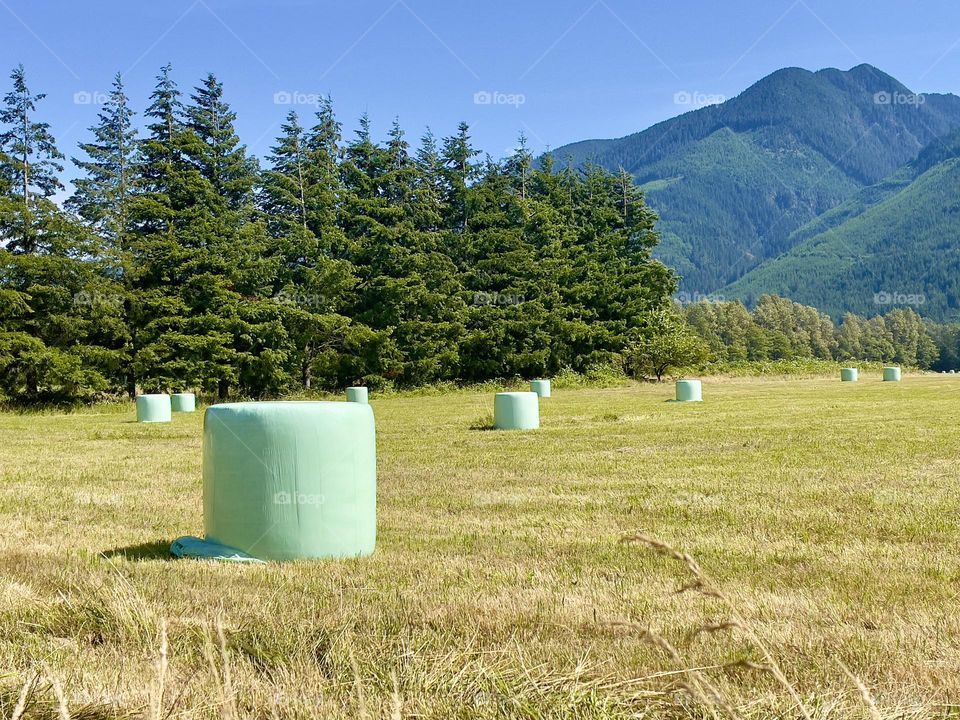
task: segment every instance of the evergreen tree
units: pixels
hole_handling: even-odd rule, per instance
[[[4,108],[0,113],[0,140],[5,151],[0,152],[0,223],[6,243],[0,251],[0,395],[25,403],[68,402],[91,399],[117,385],[122,377],[121,364],[126,328],[122,315],[122,296],[108,269],[96,255],[98,244],[94,236],[76,224],[48,198],[61,186],[56,175],[62,168],[56,161],[61,158],[47,124],[34,120],[35,103],[44,97],[28,91],[21,66],[13,72],[13,90],[6,95]]]
[[[249,156],[236,133],[234,126],[236,115],[223,99],[223,87],[213,74],[209,74],[191,97],[191,104],[186,110],[186,129],[193,132],[186,136],[192,140],[199,140],[200,144],[191,143],[187,148],[188,153],[215,193],[215,202],[231,210],[249,209],[256,180],[257,162]]]
[[[341,191],[337,163],[340,130],[328,98],[317,113],[317,124],[307,132],[292,111],[281,128],[282,134],[268,156],[269,168],[262,177],[261,208],[268,218],[268,225],[273,242],[273,254],[280,260],[274,296],[282,302],[284,324],[289,334],[296,381],[306,389],[312,388],[316,380],[325,385],[335,385],[354,380],[343,377],[357,372],[357,362],[345,360],[349,338],[356,338],[355,328],[341,312],[348,306],[356,280],[351,263],[342,257],[346,243],[337,222]]]
[[[469,210],[467,200],[467,190],[475,175],[475,169],[472,160],[479,152],[472,147],[469,132],[469,126],[465,123],[460,123],[456,135],[444,139],[441,155],[443,167],[445,218],[447,228],[457,232],[464,232],[469,226]]]
[[[65,157],[57,148],[48,123],[35,120],[36,103],[44,98],[45,94],[31,94],[26,82],[23,64],[16,66],[10,76],[14,86],[4,97],[3,105],[0,109],[0,149],[4,168],[1,174],[7,178],[10,194],[0,221],[0,236],[8,240],[7,249],[24,252],[35,252],[44,241],[40,231],[46,224],[45,219],[55,212],[50,203],[42,202],[64,187],[57,176],[64,168],[59,162]]]
[[[93,142],[81,143],[79,147],[89,159],[85,160],[73,159],[74,164],[85,174],[74,181],[75,192],[66,204],[67,208],[73,210],[96,232],[106,241],[109,248],[117,252],[127,251],[126,236],[129,222],[132,191],[132,169],[136,147],[136,131],[133,125],[134,112],[129,106],[121,75],[116,74],[111,92],[98,115],[98,123],[90,129],[94,136]]]

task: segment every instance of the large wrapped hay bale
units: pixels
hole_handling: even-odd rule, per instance
[[[376,453],[373,411],[368,404],[335,402],[246,402],[211,406],[205,411],[203,437],[203,470],[204,524],[207,542],[239,551],[229,557],[214,549],[179,553],[176,548],[191,547],[180,538],[171,550],[176,554],[233,559],[249,557],[265,560],[286,560],[361,556],[373,553],[376,536]]]
[[[172,409],[170,396],[166,394],[145,394],[136,396],[136,404],[137,422],[144,423],[148,423],[171,422],[171,417]]]
[[[494,412],[494,426],[498,429],[515,429],[526,430],[539,428],[539,396],[534,392],[502,392],[495,395]]]
[[[901,367],[883,367],[883,382],[899,382],[901,379]]]
[[[841,380],[844,382],[858,382],[858,368],[841,368]]]

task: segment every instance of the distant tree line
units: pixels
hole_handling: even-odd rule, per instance
[[[682,313],[689,327],[703,342],[703,355],[723,362],[807,359],[895,363],[927,369],[945,370],[960,368],[960,325],[940,325],[928,322],[910,308],[895,308],[883,315],[868,319],[847,313],[838,325],[830,317],[814,308],[775,296],[763,295],[751,312],[740,302],[699,302],[684,306]]]
[[[211,74],[185,97],[167,66],[162,69],[139,124],[119,75],[75,159],[75,191],[64,204],[54,202],[66,160],[38,110],[44,96],[30,91],[21,65],[0,107],[0,398],[19,403],[74,402],[144,391],[191,389],[223,397],[275,397],[296,390],[337,388],[349,384],[413,386],[437,381],[549,375],[567,367],[575,371],[617,362],[625,349],[658,327],[652,319],[668,309],[677,280],[650,252],[657,242],[655,218],[629,174],[556,167],[549,158],[535,167],[524,142],[503,162],[477,156],[466,124],[442,140],[428,132],[414,150],[395,121],[384,142],[376,142],[365,116],[352,138],[345,139],[328,98],[309,119],[288,113],[275,143],[261,165],[241,143],[221,83]]]

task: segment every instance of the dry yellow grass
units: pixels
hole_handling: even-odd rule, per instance
[[[0,706],[6,717],[246,717],[457,718],[946,717],[960,698],[960,507],[956,463],[960,448],[960,377],[906,377],[902,384],[882,384],[874,372],[853,385],[830,378],[707,381],[703,405],[666,403],[671,386],[560,390],[542,404],[543,428],[528,434],[470,429],[492,410],[492,395],[472,393],[374,400],[378,431],[380,533],[376,555],[364,560],[252,566],[169,560],[165,550],[174,536],[201,533],[200,415],[177,416],[170,426],[136,425],[131,405],[65,414],[0,415]],[[622,541],[640,532],[695,558],[701,583],[671,551]]]

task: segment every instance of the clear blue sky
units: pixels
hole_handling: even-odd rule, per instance
[[[241,137],[258,156],[268,149],[291,102],[308,103],[311,95],[331,93],[348,135],[363,111],[370,112],[376,134],[381,137],[396,114],[413,141],[430,125],[438,135],[450,134],[461,119],[471,123],[476,146],[496,157],[505,154],[523,130],[536,151],[584,138],[624,136],[687,110],[713,96],[732,97],[767,73],[784,66],[847,68],[866,61],[891,74],[916,92],[960,92],[960,3],[950,0],[905,3],[900,0],[728,0],[721,2],[686,0],[564,0],[544,1],[358,0],[351,2],[296,0],[87,0],[0,0],[0,86],[6,91],[8,70],[22,61],[32,90],[49,94],[39,108],[68,157],[96,119],[96,101],[118,71],[123,74],[135,108],[142,111],[159,67],[170,60],[182,89],[189,90],[209,70],[218,75],[236,112]],[[303,116],[313,112],[309,104],[299,104]]]

